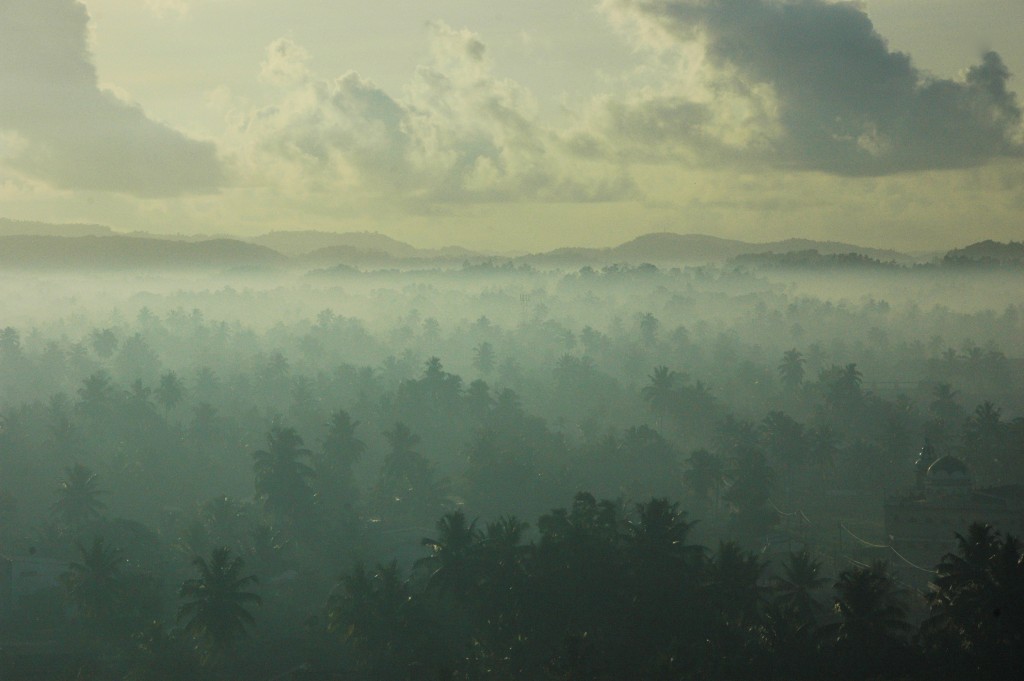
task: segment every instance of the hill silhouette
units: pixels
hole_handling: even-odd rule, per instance
[[[728,261],[739,256],[769,253],[787,253],[816,251],[822,255],[836,255],[850,253],[886,262],[891,261],[905,263],[914,262],[912,257],[896,251],[870,248],[839,242],[792,239],[777,242],[755,243],[697,234],[651,233],[636,238],[612,248],[566,248],[522,257],[525,261],[536,264],[565,265],[592,263],[649,263],[664,265]]]
[[[1015,242],[1003,243],[990,240],[986,240],[972,244],[960,249],[955,249],[948,252],[943,259],[943,264],[958,264],[962,263],[977,264],[1006,264],[1017,265],[1024,264],[1024,242]]]
[[[864,247],[849,243],[796,238],[758,243],[700,234],[648,233],[610,248],[566,247],[519,256],[499,255],[453,246],[427,250],[377,232],[275,231],[251,238],[192,235],[156,235],[143,232],[119,233],[106,226],[86,224],[53,224],[0,218],[0,265],[11,267],[80,267],[117,268],[156,267],[171,268],[292,266],[298,268],[328,268],[339,265],[367,268],[441,266],[458,265],[467,262],[511,262],[554,267],[579,267],[587,265],[652,263],[661,266],[724,262],[740,257],[816,253],[820,256],[857,255],[884,263],[909,264],[924,260],[895,250]],[[942,263],[1017,264],[1024,262],[1024,243],[984,241],[945,253]]]
[[[92,236],[108,236],[114,234],[113,230],[107,226],[92,224],[57,224],[29,221],[23,221],[0,218],[0,236],[50,236],[69,237]]]
[[[246,239],[247,242],[269,248],[290,257],[307,255],[326,249],[339,248],[344,253],[364,252],[385,254],[394,258],[415,257],[420,250],[409,244],[375,232],[351,232],[337,233],[311,230],[289,231],[281,230]]]
[[[231,239],[215,239],[195,242],[175,241],[134,236],[83,236],[77,237],[20,235],[16,236],[0,236],[0,266],[11,268],[74,269],[107,269],[128,270],[148,268],[173,269],[223,268],[281,265],[287,263],[287,257],[268,248]]]

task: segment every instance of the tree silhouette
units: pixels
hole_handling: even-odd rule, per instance
[[[417,562],[417,566],[426,568],[428,575],[428,584],[442,592],[464,595],[475,587],[480,578],[480,552],[483,535],[476,527],[476,521],[468,522],[462,509],[444,515],[437,523],[437,539],[423,538],[422,543],[430,549],[432,555]]]
[[[204,661],[216,660],[232,648],[247,632],[246,627],[254,624],[255,620],[250,611],[250,607],[260,605],[262,601],[258,594],[245,590],[259,580],[253,575],[242,576],[244,562],[239,556],[232,557],[229,549],[222,547],[213,550],[209,561],[198,555],[192,561],[199,575],[183,582],[179,591],[179,597],[185,601],[178,610],[178,622],[185,621],[185,631],[196,639],[204,651]]]
[[[154,392],[156,399],[164,408],[168,412],[175,408],[184,399],[185,393],[185,387],[182,381],[174,371],[169,371],[161,375],[158,386]]]
[[[802,384],[805,373],[804,365],[806,361],[802,354],[794,348],[785,352],[782,360],[778,367],[778,371],[784,385],[791,390],[795,390]]]
[[[88,549],[77,541],[75,544],[80,556],[79,560],[70,562],[68,571],[62,575],[62,580],[68,599],[84,619],[104,629],[109,629],[117,616],[125,608],[124,599],[126,593],[125,584],[121,568],[124,560],[119,551],[112,547],[105,546],[103,538],[97,537]]]
[[[495,369],[496,358],[492,344],[490,342],[484,341],[474,349],[473,366],[484,376],[488,375]]]
[[[94,329],[90,334],[90,342],[97,356],[103,359],[109,359],[117,348],[118,344],[118,339],[113,329],[109,328],[103,329]]]
[[[907,621],[907,607],[883,563],[877,562],[870,566],[860,566],[841,572],[835,585],[836,597],[834,609],[840,620],[825,627],[824,631],[833,641],[843,669],[853,678],[869,678],[883,671],[893,673],[910,626]],[[865,655],[865,651],[871,651],[871,655]]]
[[[362,457],[366,449],[365,443],[357,437],[356,432],[359,422],[352,419],[348,412],[341,409],[332,415],[328,424],[328,428],[320,454],[315,459],[315,483],[320,503],[324,505],[336,515],[352,505],[357,495],[357,489],[354,478],[353,467]]]
[[[790,612],[802,622],[813,624],[824,614],[825,608],[815,597],[815,592],[821,588],[828,580],[821,575],[821,563],[812,557],[808,551],[804,549],[790,554],[782,565],[782,573],[776,577],[773,583],[774,600],[786,611]]]
[[[658,429],[662,430],[664,417],[673,413],[679,406],[679,396],[677,392],[677,386],[681,377],[677,372],[671,370],[665,365],[654,367],[653,374],[648,376],[650,383],[641,389],[641,396],[658,419]]]
[[[726,481],[725,466],[719,457],[705,449],[700,449],[692,452],[688,460],[689,468],[683,472],[683,483],[695,496],[706,502],[713,502],[713,509],[718,507],[719,495]]]
[[[77,463],[65,469],[66,478],[57,489],[57,499],[52,508],[55,513],[65,526],[71,528],[79,528],[100,517],[101,512],[107,507],[99,498],[104,492],[97,487],[97,475],[88,467],[80,463]]]
[[[641,313],[637,316],[642,341],[648,346],[653,346],[656,341],[658,331],[660,326],[660,322],[655,315],[649,312]]]
[[[961,671],[974,677],[1000,679],[1013,677],[1024,661],[1024,556],[1019,542],[1010,534],[1004,538],[987,525],[973,523],[965,535],[956,534],[958,550],[943,557],[938,566],[929,600],[932,615],[923,628],[926,636],[945,657],[955,650],[963,667]]]
[[[310,517],[312,509],[313,491],[310,483],[315,471],[304,461],[312,455],[303,445],[303,441],[294,429],[274,426],[267,435],[268,449],[253,452],[256,490],[256,497],[270,513],[279,519],[295,520]]]
[[[382,507],[407,518],[415,517],[422,520],[422,513],[432,514],[440,510],[444,484],[436,480],[432,465],[415,449],[421,440],[404,423],[396,423],[392,429],[383,433],[390,445],[390,451],[385,459],[377,489],[378,500]]]

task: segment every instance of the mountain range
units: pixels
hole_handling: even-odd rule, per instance
[[[695,234],[649,233],[611,248],[565,248],[523,255],[504,255],[473,251],[459,247],[422,249],[382,234],[366,232],[277,231],[250,238],[152,235],[143,232],[119,233],[100,225],[61,225],[0,219],[0,266],[8,268],[77,268],[130,269],[165,268],[319,268],[343,265],[358,267],[401,267],[458,265],[467,262],[512,262],[537,266],[572,267],[618,263],[650,263],[662,266],[723,262],[742,256],[816,251],[822,255],[853,254],[887,263],[908,264],[939,260],[944,254],[937,252],[924,259],[893,250],[869,248],[847,243],[801,239],[756,243]],[[950,252],[957,254],[1016,254],[1022,245],[985,242]]]

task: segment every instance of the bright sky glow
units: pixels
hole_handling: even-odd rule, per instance
[[[981,239],[1024,240],[1024,130],[1017,91],[1024,68],[1024,4],[1017,0],[867,0],[856,4],[809,0],[525,0],[505,6],[469,0],[349,2],[289,0],[0,0],[0,217],[57,222],[100,222],[120,230],[251,235],[277,229],[378,231],[426,248],[452,244],[495,250],[538,250],[567,245],[613,245],[650,231],[696,232],[757,241],[797,236],[917,250],[957,246]]]

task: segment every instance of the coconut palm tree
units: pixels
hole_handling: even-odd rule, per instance
[[[785,352],[782,360],[778,367],[779,374],[784,385],[791,390],[796,390],[803,381],[805,373],[804,365],[806,361],[802,353],[794,348]]]
[[[97,475],[88,467],[80,463],[77,463],[65,469],[67,477],[57,489],[57,501],[51,506],[54,512],[67,528],[79,528],[87,523],[100,517],[101,513],[106,507],[99,497],[105,493],[97,487]]]
[[[192,561],[199,575],[182,583],[178,595],[185,601],[178,610],[178,621],[185,621],[185,632],[194,637],[203,649],[205,662],[217,659],[232,648],[236,642],[247,634],[247,626],[253,625],[255,620],[249,608],[262,604],[261,597],[246,589],[258,581],[254,575],[243,575],[244,561],[239,557],[231,555],[230,549],[222,547],[213,550],[210,561],[198,555]]]
[[[854,655],[862,655],[864,651],[882,651],[891,648],[898,643],[910,628],[907,620],[908,610],[901,595],[883,563],[877,562],[870,566],[860,566],[841,572],[835,585],[836,597],[834,609],[841,619],[825,629],[838,645]]]
[[[430,549],[432,555],[417,562],[417,567],[424,567],[429,571],[428,584],[442,592],[464,595],[475,587],[481,576],[479,572],[481,545],[484,535],[476,527],[476,521],[469,522],[461,509],[444,515],[437,523],[437,539],[424,538],[421,543]]]
[[[1010,534],[1003,538],[988,525],[973,523],[965,535],[957,534],[958,551],[946,555],[939,564],[929,597],[932,616],[921,629],[936,647],[948,655],[953,652],[968,665],[962,672],[977,678],[1012,678],[1024,660],[1024,560],[1019,541]]]
[[[121,570],[124,560],[117,549],[105,545],[103,538],[97,537],[88,549],[77,541],[76,546],[81,558],[69,564],[68,570],[61,577],[69,601],[83,618],[104,628],[109,628],[116,616],[123,609],[125,593],[125,583]]]
[[[720,493],[726,482],[726,475],[724,463],[719,457],[705,449],[700,449],[692,452],[688,460],[689,468],[683,472],[683,483],[695,496],[704,501],[713,503],[713,508],[718,509]]]
[[[338,511],[350,505],[357,491],[353,476],[353,467],[361,458],[366,449],[366,444],[355,435],[360,421],[353,420],[345,410],[338,410],[331,417],[320,454],[315,459],[316,484],[319,501],[334,511]]]
[[[185,397],[185,385],[174,371],[168,371],[160,376],[159,384],[154,392],[156,399],[163,407],[165,412],[169,412],[175,408]]]
[[[293,428],[274,426],[267,435],[268,449],[253,452],[255,477],[256,497],[270,513],[279,519],[295,519],[310,516],[313,499],[313,492],[310,482],[315,475],[314,471],[305,461],[311,457],[310,451],[304,448],[302,439]]]
[[[688,544],[687,539],[696,521],[686,521],[686,513],[679,510],[679,505],[664,498],[652,498],[649,502],[636,505],[636,518],[626,524],[626,541],[640,559],[647,562],[653,561],[673,563],[680,567],[684,565],[696,565],[702,556],[702,547]]]
[[[821,574],[821,562],[813,558],[808,551],[804,549],[790,554],[782,565],[782,573],[775,578],[773,586],[775,604],[779,605],[783,611],[792,613],[803,623],[814,623],[826,608],[815,598],[814,593],[828,581]]]
[[[474,350],[473,366],[483,375],[489,375],[494,369],[496,361],[495,353],[491,342],[484,341],[478,346]]]
[[[420,518],[426,513],[431,515],[442,508],[442,501],[445,491],[445,483],[436,479],[433,468],[429,461],[415,449],[421,440],[404,423],[396,423],[392,429],[383,433],[392,448],[384,462],[377,490],[378,501],[383,509],[388,509],[406,517],[413,516]]]
[[[679,403],[679,396],[677,392],[677,386],[681,377],[677,372],[671,370],[665,365],[655,367],[653,373],[648,376],[650,384],[641,388],[641,396],[658,419],[658,428],[662,431],[664,417],[671,414],[677,407]]]

